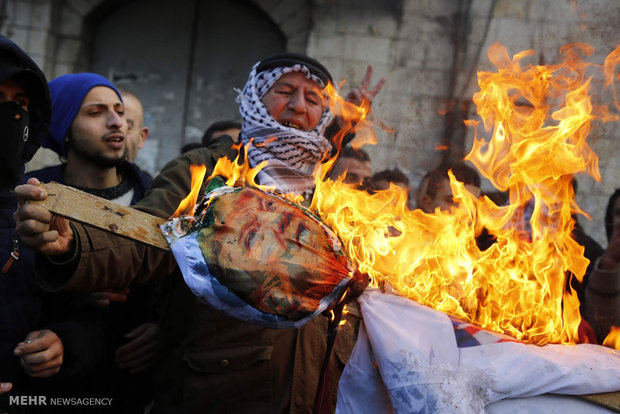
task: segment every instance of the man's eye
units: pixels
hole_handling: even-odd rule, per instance
[[[15,102],[21,107],[26,110],[28,109],[29,101],[25,100],[19,100]]]
[[[247,249],[248,248],[252,248],[257,241],[259,241],[259,236],[258,232],[260,228],[259,224],[254,226],[254,227],[248,230],[245,236],[244,243]]]
[[[101,114],[101,111],[90,111],[89,110],[88,115],[93,116],[97,116]]]

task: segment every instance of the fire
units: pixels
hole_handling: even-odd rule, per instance
[[[338,90],[342,89],[344,82],[341,82],[337,90],[330,82],[324,90],[328,97],[328,104],[333,115],[338,117],[340,121],[339,130],[333,140],[337,148],[340,148],[343,138],[350,132],[355,131],[355,137],[350,144],[356,149],[364,145],[369,144],[373,145],[377,143],[376,136],[372,127],[370,102],[365,96],[359,106],[347,101],[339,95]]]
[[[257,174],[266,164],[266,162],[262,163],[254,168],[250,168],[248,163],[240,162],[241,151],[239,155],[232,161],[225,157],[219,159],[212,173],[209,177],[209,179],[216,176],[227,176],[226,186],[242,186],[251,185],[260,188],[265,191],[273,191],[273,188],[258,185],[255,180]],[[241,148],[242,144],[237,144],[233,147],[238,150]]]
[[[607,111],[592,104],[589,94],[592,81],[584,76],[590,65],[579,58],[581,54],[590,55],[591,48],[579,44],[564,48],[566,63],[550,66],[523,66],[521,62],[533,52],[522,52],[511,59],[503,46],[496,44],[489,49],[489,56],[498,71],[479,73],[480,91],[473,97],[485,131],[491,134],[490,139],[476,137],[471,151],[467,157],[499,190],[509,191],[510,205],[498,206],[485,197],[477,199],[451,176],[451,188],[459,205],[448,212],[437,211],[433,214],[407,210],[403,191],[395,187],[371,196],[339,182],[317,181],[317,189],[311,206],[341,237],[349,255],[361,271],[369,274],[376,285],[387,283],[392,289],[416,301],[486,328],[532,343],[576,343],[580,321],[579,304],[575,291],[565,292],[567,274],[573,274],[579,281],[583,278],[588,262],[583,256],[583,248],[570,237],[574,226],[572,214],[585,214],[575,203],[571,182],[573,174],[586,171],[598,180],[598,158],[586,142],[592,120],[618,119]],[[485,227],[496,241],[486,250],[479,250],[475,240]]]
[[[252,139],[245,147],[242,144],[236,144],[233,148],[239,150],[244,147],[244,151],[239,151],[239,155],[232,161],[225,157],[218,159],[213,171],[208,179],[218,176],[227,177],[226,185],[231,186],[252,186],[267,192],[275,192],[275,187],[260,185],[255,180],[257,175],[262,168],[267,165],[267,161],[262,162],[254,168],[250,168],[246,158],[241,162],[241,154],[247,154],[247,150],[252,144]],[[293,203],[301,203],[303,200],[303,196],[291,194],[279,194],[284,198]]]
[[[613,326],[610,331],[610,332],[607,336],[603,342],[603,345],[606,346],[617,349],[620,349],[620,327],[614,326]]]
[[[247,147],[244,151],[240,151],[244,144],[235,144],[233,148],[239,150],[238,156],[232,161],[226,157],[223,157],[218,160],[211,174],[207,179],[207,181],[216,176],[226,177],[225,184],[232,187],[237,186],[252,186],[258,188],[263,191],[272,192],[276,189],[272,187],[259,185],[255,180],[258,173],[267,163],[266,161],[251,169],[248,163],[240,160],[241,154],[247,154]],[[193,215],[198,196],[202,187],[206,173],[206,167],[203,165],[190,165],[191,181],[191,188],[190,192],[181,202],[172,217],[179,217],[182,215]],[[289,195],[282,195],[292,202],[300,203],[302,201],[299,196]],[[251,141],[246,146],[253,145]]]
[[[566,61],[556,65],[527,65],[522,62],[533,54],[530,50],[510,57],[503,45],[495,44],[489,50],[489,58],[498,71],[478,73],[480,91],[473,96],[481,120],[467,122],[476,132],[472,150],[466,157],[499,190],[509,192],[509,204],[499,207],[486,197],[476,198],[450,175],[450,183],[457,205],[450,210],[429,214],[407,208],[407,194],[398,186],[370,194],[339,181],[323,180],[334,160],[324,163],[315,172],[316,190],[310,206],[340,237],[347,254],[361,272],[369,275],[374,286],[385,286],[411,299],[485,328],[509,335],[519,340],[537,344],[578,342],[579,302],[573,289],[566,291],[567,277],[583,278],[589,261],[583,257],[584,249],[571,238],[575,214],[587,214],[574,202],[573,174],[586,172],[599,181],[598,158],[586,142],[592,122],[618,120],[606,107],[593,104],[589,93],[593,82],[585,73],[596,66],[580,58],[591,54],[591,48],[580,43],[562,48]],[[362,142],[376,140],[368,123],[369,106],[367,102],[358,107],[342,100],[330,84],[328,91],[331,109],[344,119],[347,129],[354,126]],[[230,177],[230,183],[253,185],[257,170],[221,158],[213,174]],[[604,66],[609,88],[613,88],[615,69],[620,61],[620,46],[608,58]],[[484,229],[493,236],[494,242],[485,250],[479,249],[476,239]],[[616,329],[606,343],[619,348],[618,333]],[[488,138],[478,136],[481,125]]]
[[[178,217],[182,215],[191,215],[193,212],[204,178],[206,174],[206,167],[203,165],[190,165],[191,179],[191,191],[181,202],[172,217]]]

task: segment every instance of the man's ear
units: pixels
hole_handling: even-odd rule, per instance
[[[149,134],[149,128],[145,126],[141,128],[140,135],[140,143],[138,147],[138,149],[142,149],[144,146]]]
[[[425,194],[420,198],[421,208],[425,213],[432,213],[431,206],[432,206],[432,202],[433,200],[429,196]]]

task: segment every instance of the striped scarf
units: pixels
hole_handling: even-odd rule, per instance
[[[302,195],[308,200],[314,188],[313,170],[331,146],[329,142],[323,135],[324,130],[333,117],[327,106],[318,124],[312,131],[306,132],[279,124],[268,112],[261,99],[273,85],[283,74],[295,71],[302,72],[308,78],[325,87],[324,83],[304,66],[300,64],[288,67],[282,67],[271,69],[259,73],[255,71],[260,62],[253,67],[243,91],[239,91],[237,99],[242,120],[241,140],[245,146],[253,139],[252,145],[248,151],[249,164],[252,168],[266,160],[268,164],[259,173],[257,177],[259,184],[275,187],[279,193]]]

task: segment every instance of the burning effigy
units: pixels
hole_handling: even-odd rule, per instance
[[[337,236],[307,209],[290,203],[278,196],[250,187],[228,187],[217,177],[210,182],[205,196],[192,215],[181,215],[162,226],[162,232],[168,241],[186,282],[194,294],[210,304],[230,315],[246,321],[274,328],[297,328],[319,314],[332,309],[357,282],[354,291],[361,292],[365,286],[363,275],[358,275],[343,252]]]

